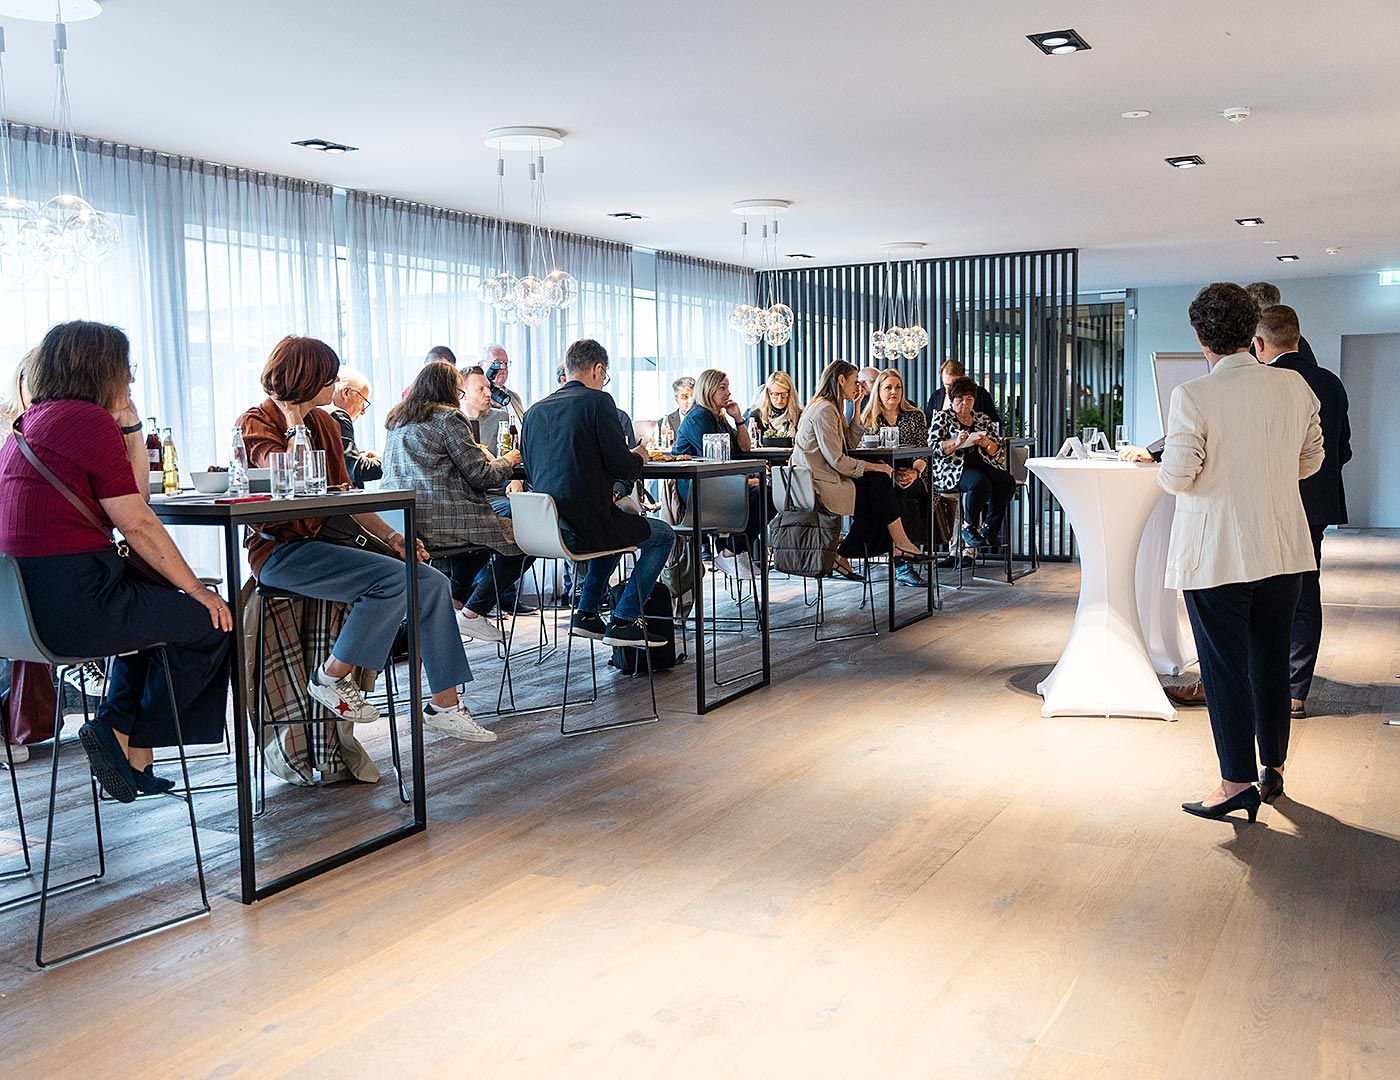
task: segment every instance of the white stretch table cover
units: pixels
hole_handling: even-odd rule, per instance
[[[1180,591],[1166,588],[1164,584],[1171,526],[1175,508],[1175,496],[1163,492],[1147,523],[1137,557],[1136,582],[1138,613],[1150,660],[1156,672],[1169,675],[1179,675],[1197,660],[1193,638],[1181,628],[1184,611]]]
[[[1058,664],[1037,689],[1044,698],[1042,716],[1127,716],[1175,720],[1175,715],[1149,660],[1138,618],[1135,570],[1144,528],[1162,493],[1157,484],[1158,465],[1140,465],[1120,461],[1034,458],[1026,464],[1058,499],[1069,518],[1078,545],[1081,567],[1081,588],[1074,623]]]

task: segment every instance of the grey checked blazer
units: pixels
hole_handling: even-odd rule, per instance
[[[388,431],[384,453],[382,485],[386,488],[411,488],[416,492],[419,535],[429,550],[472,544],[484,545],[505,554],[518,554],[509,519],[497,516],[486,496],[512,479],[512,467],[504,461],[490,461],[473,440],[465,415],[458,409],[443,407],[428,421],[397,427]]]

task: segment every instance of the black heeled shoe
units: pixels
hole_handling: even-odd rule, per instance
[[[164,794],[174,789],[176,783],[173,779],[158,777],[153,773],[153,765],[147,765],[144,770],[132,770],[133,781],[138,793],[147,795]]]
[[[1207,806],[1202,802],[1181,803],[1182,810],[1197,817],[1219,820],[1236,810],[1242,809],[1247,812],[1249,821],[1254,823],[1261,801],[1259,789],[1252,785],[1221,803]]]
[[[1261,771],[1258,786],[1262,803],[1273,804],[1278,798],[1284,794],[1284,779],[1282,773],[1271,767],[1266,766]]]

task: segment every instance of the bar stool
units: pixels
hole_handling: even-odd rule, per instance
[[[5,763],[10,776],[15,814],[23,864],[21,867],[0,871],[0,881],[6,881],[28,876],[33,870],[29,851],[13,753],[9,737],[10,733],[8,717],[8,710],[0,709],[0,742],[4,743],[6,759]],[[33,898],[27,898],[17,901],[8,901],[0,904],[0,912],[25,901]]]
[[[511,492],[509,496],[516,545],[526,554],[539,559],[561,559],[579,563],[613,555],[635,554],[638,549],[630,546],[588,553],[575,553],[568,548],[561,532],[556,504],[549,494],[538,492]],[[644,643],[641,647],[645,654],[652,709],[651,715],[642,718],[613,721],[572,729],[566,728],[566,713],[570,704],[584,704],[592,702],[570,702],[568,694],[571,670],[572,644],[571,639],[565,643],[565,674],[560,716],[560,734],[566,737],[625,727],[654,723],[659,720],[650,650]],[[570,587],[569,622],[571,628],[583,573],[575,572]],[[589,648],[595,700],[597,693],[595,643],[590,637]],[[645,598],[639,597],[640,608],[645,618]]]
[[[773,626],[770,619],[770,631],[813,628],[815,642],[822,643],[875,636],[879,634],[873,587],[870,580],[869,562],[866,558],[866,572],[863,576],[861,610],[865,609],[868,603],[872,625],[871,630],[823,637],[820,632],[825,623],[825,606],[824,577],[815,577],[817,595],[813,622],[802,622]],[[775,505],[788,510],[817,510],[818,506],[810,470],[791,466],[779,466],[771,470]],[[804,599],[806,587],[804,574]]]
[[[95,777],[89,768],[98,854],[98,874],[51,887],[51,861],[63,721],[62,672],[106,657],[66,657],[55,654],[41,641],[34,626],[30,605],[17,562],[8,554],[0,553],[0,656],[51,665],[58,688],[43,871],[40,891],[5,905],[11,907],[38,898],[39,908],[35,957],[38,968],[58,966],[206,916],[210,911],[205,884],[193,798],[189,791],[189,775],[166,647],[162,642],[151,646],[149,650],[159,655],[165,674],[185,791],[166,793],[187,805],[200,897],[199,908],[46,961],[43,955],[44,935],[50,897],[99,880],[105,875],[105,859]],[[84,693],[84,720],[88,719],[86,697]]]
[[[726,534],[743,534],[747,528],[749,516],[748,476],[699,477],[691,483],[702,486],[701,502],[705,509],[702,539],[707,540]],[[751,677],[755,672],[748,672],[723,680],[719,678],[717,647],[720,620],[714,613],[717,609],[716,571],[709,574],[711,585],[711,656],[715,685],[724,686]],[[694,533],[693,508],[695,499],[686,502],[681,521],[673,526],[675,533],[688,537]],[[742,587],[741,579],[739,583],[738,610],[739,633],[744,630]],[[755,600],[756,618],[762,614],[757,612],[758,591],[755,574],[751,572],[749,579],[750,591]],[[684,635],[687,620],[682,619],[682,652],[688,652]],[[697,626],[697,635],[705,629]]]
[[[266,768],[263,745],[266,727],[286,727],[334,722],[333,719],[312,720],[314,704],[305,686],[297,683],[296,694],[301,716],[291,720],[269,720],[265,718],[266,642],[266,607],[269,601],[289,601],[314,599],[291,591],[260,584],[253,590],[256,600],[255,683],[253,699],[253,763],[257,784],[254,814],[261,815],[265,809]],[[392,660],[387,660],[384,675],[385,679],[392,761],[397,780],[399,800],[406,805],[412,800],[405,786],[396,722],[395,689]]]

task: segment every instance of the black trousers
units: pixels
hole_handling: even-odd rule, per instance
[[[962,493],[964,522],[975,529],[979,526],[984,537],[993,542],[1000,537],[1007,509],[1015,491],[1015,481],[1009,472],[985,463],[971,464],[964,465],[958,488]]]
[[[1291,623],[1298,600],[1301,574],[1292,574],[1183,592],[1194,636],[1222,778],[1239,784],[1258,780],[1255,747],[1257,742],[1259,763],[1277,768],[1286,762],[1290,730],[1288,675]]]
[[[894,491],[900,510],[900,516],[907,534],[914,543],[925,548],[930,542],[930,490],[923,478],[915,480],[908,488],[901,489],[895,484]]]
[[[1290,660],[1290,696],[1306,702],[1311,686],[1319,653],[1323,616],[1320,588],[1321,547],[1326,525],[1309,525],[1318,571],[1300,574],[1301,584],[1298,602],[1292,620]]]
[[[191,745],[222,741],[228,702],[231,636],[212,625],[207,608],[174,587],[150,584],[130,573],[124,560],[111,549],[94,553],[17,559],[29,598],[34,625],[46,647],[61,655],[87,657],[118,656],[109,672],[109,690],[97,717],[128,737],[131,746],[145,748],[176,746],[177,740],[163,667],[155,653],[141,652],[125,657],[117,655],[166,643],[184,743]]]
[[[891,477],[882,473],[867,473],[854,479],[856,499],[851,529],[839,548],[841,555],[849,557],[884,554],[892,548],[888,527],[902,516],[900,503]]]
[[[454,556],[448,561],[452,595],[453,599],[480,615],[490,614],[497,603],[497,585],[504,595],[513,596],[516,583],[523,572],[533,561],[522,554],[509,555],[483,550]]]

